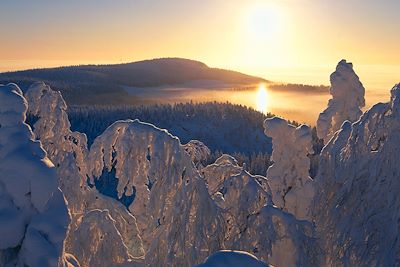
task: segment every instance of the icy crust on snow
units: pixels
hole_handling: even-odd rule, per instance
[[[299,219],[310,219],[310,205],[314,195],[314,182],[309,176],[310,160],[307,155],[313,153],[311,132],[310,127],[303,125],[296,127],[288,123],[284,120],[278,117],[265,119],[264,124],[265,134],[272,138],[273,148],[271,159],[274,163],[267,169],[267,178],[272,191],[272,195],[273,203],[280,208],[295,215]]]
[[[121,203],[111,198],[103,196],[95,189],[87,186],[87,169],[88,153],[86,135],[76,132],[71,132],[66,109],[66,105],[60,93],[54,91],[43,83],[35,83],[28,89],[26,96],[29,102],[29,110],[31,114],[39,118],[33,126],[36,137],[43,142],[44,148],[48,151],[48,155],[56,165],[57,173],[60,180],[60,185],[68,201],[68,207],[72,215],[72,219],[66,242],[66,248],[67,252],[78,251],[81,247],[80,238],[84,238],[87,245],[91,242],[91,247],[87,247],[95,256],[87,254],[78,253],[77,257],[78,261],[83,262],[82,267],[89,266],[99,261],[108,266],[116,264],[112,260],[123,258],[127,261],[131,259],[143,257],[144,253],[142,242],[138,232],[136,220]],[[104,258],[101,253],[94,252],[92,248],[101,249],[104,243],[92,235],[77,237],[84,227],[95,224],[99,233],[109,230],[109,236],[117,238],[114,243],[121,242],[119,246],[127,248],[128,254],[123,250],[112,249],[113,257]],[[108,214],[104,218],[111,217],[113,220],[104,220],[104,224],[90,221],[99,218],[88,214],[93,210],[108,210]],[[108,226],[111,221],[115,227]],[[82,221],[86,224],[81,226]]]
[[[0,266],[66,266],[64,250],[64,240],[70,219],[64,197],[58,187],[58,182],[54,166],[47,157],[39,142],[33,140],[33,134],[29,126],[25,123],[27,104],[19,87],[14,84],[0,85],[0,213]]]
[[[331,74],[330,79],[331,84],[330,93],[332,96],[328,103],[328,107],[320,114],[317,123],[317,134],[320,139],[323,139],[326,144],[336,131],[339,130],[343,122],[347,120],[351,122],[356,122],[362,113],[361,108],[365,107],[365,101],[364,97],[365,93],[365,89],[353,69],[353,65],[345,60],[341,60],[338,64],[335,71]]]
[[[392,89],[390,102],[385,104],[379,103],[363,114],[358,122],[352,124],[346,121],[324,148],[321,154],[320,170],[316,179],[319,194],[315,201],[315,218],[318,228],[318,234],[322,239],[322,247],[325,252],[325,266],[396,266],[400,265],[400,205],[400,188],[398,156],[400,152],[400,84]]]
[[[267,267],[272,266],[260,261],[254,256],[249,253],[241,251],[223,250],[215,253],[208,257],[206,261],[202,264],[195,266],[198,267],[241,267],[245,266],[260,267]]]

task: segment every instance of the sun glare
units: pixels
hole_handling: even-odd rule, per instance
[[[267,113],[268,105],[268,92],[265,84],[261,83],[258,87],[256,95],[257,110],[265,114]]]
[[[282,23],[281,12],[276,6],[264,4],[255,6],[249,9],[246,19],[247,21],[246,26],[250,37],[256,41],[266,41],[271,40],[279,34],[281,30]]]

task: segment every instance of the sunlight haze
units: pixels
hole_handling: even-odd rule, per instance
[[[50,67],[64,65],[114,63],[128,62],[158,57],[178,57],[194,59],[204,62],[210,66],[236,70],[275,81],[314,84],[329,84],[329,74],[340,59],[345,58],[353,63],[367,89],[385,89],[397,82],[396,78],[400,75],[400,63],[398,24],[399,1],[391,0],[380,1],[364,0],[338,1],[287,0],[275,1],[238,0],[228,1],[179,1],[175,0],[147,1],[111,1],[107,0],[91,1],[52,1],[48,0],[34,1],[14,1],[6,0],[1,3],[0,32],[3,37],[0,47],[0,71],[14,70],[38,67]],[[375,73],[378,68],[385,74]]]

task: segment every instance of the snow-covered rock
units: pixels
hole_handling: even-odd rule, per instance
[[[25,123],[26,113],[28,106],[19,87],[13,83],[6,85],[0,85],[0,213],[0,266],[29,266],[33,267],[52,266],[66,266],[67,262],[64,252],[64,242],[70,218],[64,197],[58,186],[58,181],[54,166],[42,148],[40,142],[33,140],[33,134],[29,126]]]
[[[339,130],[343,122],[347,120],[351,122],[358,120],[362,113],[361,108],[365,107],[365,99],[364,101],[365,89],[353,69],[353,65],[345,60],[341,60],[338,64],[335,71],[331,74],[330,79],[331,84],[330,93],[332,96],[328,103],[328,107],[320,114],[317,123],[317,133],[319,138],[324,140],[326,144],[336,131]]]
[[[323,149],[321,153],[319,172],[316,178],[318,195],[315,200],[315,207],[314,211],[318,232],[325,255],[324,266],[400,266],[400,182],[399,178],[400,170],[399,160],[400,150],[400,85],[398,84],[391,90],[391,99],[389,103],[379,103],[363,114],[356,123],[345,122]]]
[[[313,153],[312,143],[312,139],[310,127],[303,125],[296,127],[288,123],[284,120],[278,117],[274,117],[265,120],[264,124],[265,134],[273,139],[273,150],[271,158],[274,163],[267,169],[267,178],[272,191],[272,198],[275,205],[284,210],[293,214],[299,219],[309,219],[311,202],[314,196],[314,181],[309,177],[310,161],[307,155]]]
[[[91,266],[86,264],[94,262],[107,262],[111,265],[121,263],[124,257],[126,262],[134,258],[143,258],[144,252],[141,239],[139,235],[136,220],[126,209],[123,205],[114,199],[102,195],[94,188],[90,188],[87,184],[87,169],[88,153],[86,136],[78,132],[71,132],[66,109],[66,105],[60,93],[53,90],[43,83],[35,83],[28,89],[26,96],[29,103],[29,112],[38,118],[33,127],[36,138],[41,141],[49,156],[56,165],[57,173],[60,180],[60,185],[68,201],[68,207],[72,215],[72,220],[66,242],[66,250],[69,252],[82,250],[81,238],[85,239],[86,244],[97,242],[95,235],[75,236],[82,233],[82,229],[88,225],[95,224],[99,232],[109,231],[109,237],[123,237],[113,241],[114,247],[114,257],[108,258],[102,253],[93,251],[93,249],[102,249],[102,246],[86,247],[93,255],[81,252],[75,255],[82,266]],[[96,216],[88,214],[93,210],[108,210],[107,216],[99,216],[105,220],[97,222],[92,222]],[[114,227],[110,227],[110,223],[114,223]],[[126,247],[129,253],[124,253]],[[113,259],[120,259],[113,263]],[[116,255],[119,251],[122,255]],[[86,224],[81,226],[82,221]],[[106,219],[111,216],[111,220]]]
[[[272,266],[260,261],[254,256],[249,253],[241,251],[233,251],[223,250],[215,253],[209,257],[207,259],[204,263],[197,266],[198,267],[242,267],[246,266],[259,267],[265,267]]]

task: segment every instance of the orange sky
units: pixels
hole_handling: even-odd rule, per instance
[[[113,1],[109,0],[63,1],[41,0],[37,1],[25,0],[18,1],[4,0],[0,12],[0,71],[51,66],[91,63],[115,63],[162,57],[182,57],[200,60],[211,66],[232,69],[274,80],[315,84],[329,84],[329,75],[339,60],[345,58],[353,63],[367,89],[386,88],[400,81],[400,39],[397,14],[400,9],[400,1],[394,0],[377,1],[369,0],[280,0],[276,1],[242,0],[205,0],[201,1],[153,0],[142,1],[132,0]]]

